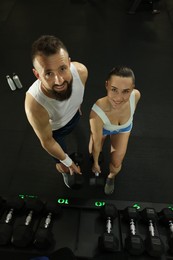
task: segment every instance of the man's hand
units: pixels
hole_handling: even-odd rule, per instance
[[[73,173],[82,174],[81,171],[80,167],[78,166],[73,162],[72,161],[72,165],[70,167],[66,167],[63,163],[58,163],[56,164],[56,168],[59,172],[64,173],[70,173],[70,175],[71,175],[75,174]]]
[[[83,174],[81,172],[80,166],[77,165],[73,162],[71,166],[69,168],[71,176],[72,175],[75,173],[79,174]]]

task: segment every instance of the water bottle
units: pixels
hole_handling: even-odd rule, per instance
[[[13,74],[13,79],[17,87],[17,88],[21,89],[23,87],[19,78],[18,75],[17,76],[14,72]]]
[[[6,78],[9,85],[12,91],[16,90],[16,87],[13,81],[9,75],[7,75]]]

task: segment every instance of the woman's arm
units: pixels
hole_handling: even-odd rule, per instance
[[[98,168],[99,166],[99,155],[101,151],[102,147],[102,142],[103,134],[102,136],[103,126],[103,122],[97,114],[93,111],[91,111],[90,116],[90,121],[89,119],[90,124],[91,138],[92,138],[91,143],[92,141],[92,154],[94,162],[93,164],[95,168]]]

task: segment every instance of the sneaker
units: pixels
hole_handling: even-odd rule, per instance
[[[69,188],[70,188],[69,183],[69,173],[62,173],[63,178],[65,185]]]
[[[105,194],[108,195],[112,194],[114,191],[114,178],[108,178],[107,177],[106,182],[104,189]]]

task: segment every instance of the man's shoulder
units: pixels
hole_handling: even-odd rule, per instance
[[[72,62],[71,62],[75,67],[81,79],[83,84],[85,85],[88,75],[88,71],[86,66],[84,64],[74,61]]]
[[[33,111],[39,107],[39,103],[37,101],[30,92],[26,92],[25,99],[25,106],[29,111]]]
[[[48,114],[44,107],[40,104],[37,101],[30,93],[26,93],[25,102],[25,111],[27,116],[30,121],[34,122],[36,120],[42,121],[42,119],[44,120],[45,115],[47,118],[47,114]]]
[[[70,62],[75,66],[77,70],[80,69],[86,69],[86,67],[83,63],[75,61]]]

